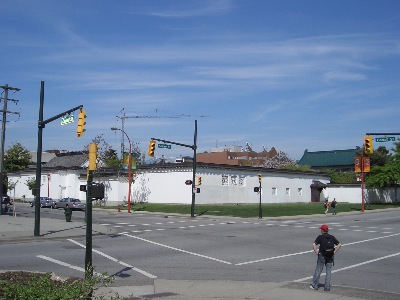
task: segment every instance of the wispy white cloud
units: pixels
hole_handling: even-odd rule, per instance
[[[147,13],[148,15],[165,18],[187,18],[208,16],[212,16],[219,15],[224,13],[232,8],[232,0],[212,0],[210,1],[188,1],[187,4],[180,8],[173,9],[169,8],[162,10],[158,9]]]
[[[347,72],[339,71],[329,71],[324,74],[323,75],[323,81],[329,83],[335,81],[359,81],[367,79],[367,76],[364,74],[360,74]]]

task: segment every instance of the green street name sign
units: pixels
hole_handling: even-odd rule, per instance
[[[74,121],[74,115],[69,115],[71,116],[62,117],[61,120],[61,125],[65,125],[71,123],[75,122]]]
[[[167,144],[158,144],[158,148],[162,148],[171,149],[171,145]]]
[[[375,141],[378,142],[393,142],[395,141],[395,137],[384,137],[382,138],[375,138]]]

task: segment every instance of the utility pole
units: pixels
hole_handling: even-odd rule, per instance
[[[4,99],[0,98],[4,101],[2,113],[2,125],[1,132],[0,153],[0,193],[1,197],[0,214],[1,216],[4,212],[3,211],[3,204],[2,206],[3,198],[2,198],[4,191],[4,147],[5,139],[6,121],[7,113],[10,113],[17,114],[19,113],[11,112],[7,111],[7,103],[8,101],[12,101],[16,103],[19,101],[17,100],[8,98],[8,92],[9,90],[16,91],[20,91],[20,89],[11,87],[7,84],[4,86],[0,86],[1,90],[2,88],[4,92]]]

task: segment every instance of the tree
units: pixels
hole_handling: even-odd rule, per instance
[[[270,158],[267,158],[264,163],[264,167],[271,168],[276,168],[280,169],[285,167],[286,166],[292,166],[296,164],[294,160],[289,157],[288,154],[282,151],[279,151],[276,155]]]
[[[6,173],[12,172],[20,170],[27,168],[30,163],[31,163],[32,157],[28,150],[21,145],[20,143],[16,143],[11,145],[6,152],[4,156],[4,165],[5,165],[4,169]]]
[[[392,148],[393,154],[387,157],[387,161],[384,166],[378,165],[371,165],[371,171],[368,176],[365,183],[369,186],[377,187],[381,187],[393,185],[397,185],[400,181],[400,142],[399,140],[393,144],[395,144],[395,148]]]
[[[330,182],[333,184],[343,184],[356,183],[357,181],[357,174],[354,172],[338,172],[334,170],[330,169],[326,169],[328,170],[323,170],[331,176],[331,178]]]
[[[110,147],[109,149],[104,152],[103,157],[103,161],[107,167],[120,167],[121,165],[121,160],[119,159],[118,158],[116,150],[115,150]]]
[[[389,150],[387,150],[385,146],[381,146],[377,148],[370,157],[371,161],[371,165],[378,166],[384,166],[388,161],[391,155],[390,156]]]
[[[33,190],[36,186],[36,178],[34,177],[29,177],[26,181],[26,183],[25,183],[28,187],[29,190]]]

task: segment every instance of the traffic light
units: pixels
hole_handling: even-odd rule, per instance
[[[156,141],[152,140],[150,140],[149,145],[148,152],[148,156],[150,157],[154,157],[154,156]]]
[[[77,129],[76,133],[77,137],[81,137],[82,136],[84,131],[87,131],[84,128],[85,123],[86,125],[85,119],[87,116],[85,114],[86,111],[85,110],[81,110],[78,116],[78,122]]]
[[[368,155],[373,153],[373,149],[372,138],[371,136],[365,136],[364,139],[364,153]]]
[[[261,185],[262,179],[262,175],[260,174],[258,174],[258,180]]]
[[[98,157],[97,152],[99,148],[97,144],[93,143],[92,142],[89,146],[89,163],[88,170],[96,170],[97,168],[97,161]]]
[[[197,179],[197,185],[201,185],[202,181],[202,179],[200,175]]]

